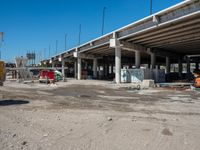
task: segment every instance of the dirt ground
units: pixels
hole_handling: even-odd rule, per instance
[[[4,87],[0,87],[0,150],[16,150],[20,149],[31,150],[124,150],[200,150],[200,92],[185,90],[169,90],[157,88],[146,90],[129,90],[124,87],[120,87],[108,82],[102,81],[83,81],[69,80],[68,82],[62,83],[58,83],[54,85],[39,84],[37,83],[25,84],[7,81]]]

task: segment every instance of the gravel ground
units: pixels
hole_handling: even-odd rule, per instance
[[[200,148],[200,92],[196,92],[187,90],[171,89],[165,89],[157,88],[146,90],[128,90],[124,86],[117,86],[111,82],[101,81],[90,81],[92,80],[79,81],[71,79],[64,83],[58,83],[54,85],[50,85],[35,83],[25,84],[7,81],[4,87],[0,87],[0,150],[16,150],[20,149],[33,150],[126,150],[131,150],[135,149],[140,150],[199,150]]]

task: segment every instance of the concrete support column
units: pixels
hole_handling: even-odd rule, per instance
[[[94,58],[93,61],[93,78],[97,78],[97,58]]]
[[[197,61],[195,64],[195,69],[197,69],[198,71],[199,67],[199,63]]]
[[[170,58],[168,57],[166,57],[166,74],[169,74],[170,72]]]
[[[55,62],[52,61],[52,68],[56,67],[55,66]]]
[[[119,47],[115,47],[115,80],[118,85],[121,81],[121,48]]]
[[[140,68],[141,58],[140,51],[135,51],[135,64],[136,68]]]
[[[78,68],[78,80],[81,80],[81,73],[82,69],[81,62],[81,58],[77,58]]]
[[[74,64],[74,78],[77,78],[77,61],[75,61]]]
[[[187,71],[188,75],[190,72],[190,59],[191,58],[187,57]]]
[[[106,75],[106,69],[105,60],[103,63],[103,77],[107,76]]]
[[[182,72],[183,68],[182,63],[182,59],[180,57],[178,63],[179,73],[179,77],[181,80],[182,76]]]
[[[111,63],[111,74],[113,74],[113,63]]]
[[[148,63],[148,68],[151,69],[151,65],[152,64]]]
[[[107,61],[106,68],[106,75],[108,78],[109,74],[109,63]]]
[[[154,69],[156,65],[156,57],[155,53],[151,53],[151,69]]]
[[[66,61],[62,60],[62,69],[63,81],[65,81],[65,62]]]

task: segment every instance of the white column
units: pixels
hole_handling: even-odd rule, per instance
[[[78,62],[78,80],[81,80],[81,72],[82,70],[81,67],[82,69],[81,64],[81,58],[77,58]]]
[[[65,81],[65,62],[66,61],[62,60],[62,69],[63,81]]]
[[[151,53],[151,69],[154,69],[156,65],[156,57],[155,53]]]
[[[93,78],[97,78],[97,58],[94,58],[93,61]]]
[[[121,48],[120,47],[116,47],[115,50],[115,79],[117,84],[119,84],[121,81]]]
[[[135,51],[135,64],[136,68],[140,68],[141,58],[140,51]]]
[[[170,58],[168,57],[166,57],[166,73],[169,74],[170,72]]]
[[[74,78],[77,78],[77,61],[74,61]]]

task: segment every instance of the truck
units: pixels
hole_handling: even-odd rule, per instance
[[[6,69],[5,62],[0,60],[0,86],[3,86],[3,84],[6,79]]]

